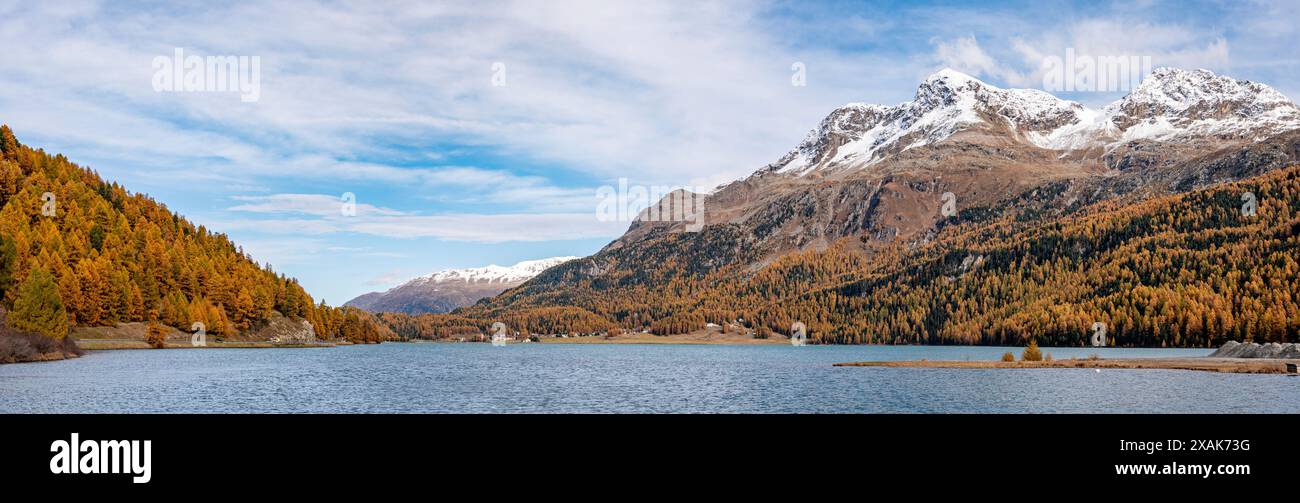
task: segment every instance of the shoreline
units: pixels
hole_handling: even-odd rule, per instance
[[[1106,359],[1072,359],[1048,361],[1023,361],[1007,362],[991,360],[975,361],[915,360],[893,361],[870,361],[835,363],[835,367],[941,368],[950,369],[1139,369],[1204,371],[1209,372],[1257,374],[1287,374],[1287,364],[1300,364],[1300,359],[1267,359],[1200,357],[1179,358],[1128,358]]]
[[[80,339],[76,341],[80,349],[91,351],[119,350],[154,349],[224,349],[247,348],[319,348],[343,346],[353,344],[349,342],[280,343],[261,341],[233,341],[223,342],[211,341],[203,346],[194,346],[187,340],[180,342],[168,340],[163,348],[155,348],[142,340],[120,339]]]
[[[657,335],[640,332],[624,333],[616,336],[556,337],[542,337],[535,343],[542,344],[677,344],[700,345],[768,345],[779,344],[790,345],[789,339],[783,336],[775,335],[766,339],[760,339],[747,335],[735,332],[725,333],[715,329],[706,329],[683,334]]]

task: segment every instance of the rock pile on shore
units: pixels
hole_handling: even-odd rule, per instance
[[[1255,343],[1241,343],[1230,341],[1210,355],[1210,357],[1233,358],[1260,358],[1283,359],[1300,359],[1300,345],[1293,343],[1282,344],[1276,343],[1259,344]]]

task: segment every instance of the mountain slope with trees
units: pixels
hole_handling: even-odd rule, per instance
[[[527,284],[449,315],[402,317],[406,337],[439,338],[485,328],[496,320],[533,333],[581,333],[607,326],[658,333],[681,333],[701,328],[706,323],[737,323],[759,334],[786,333],[795,321],[807,324],[810,341],[824,343],[933,344],[1086,345],[1100,326],[1111,346],[1214,347],[1228,341],[1295,342],[1300,331],[1300,167],[1288,167],[1240,181],[1181,194],[1139,199],[1109,199],[1048,218],[1029,205],[992,218],[989,209],[975,208],[943,225],[932,239],[922,243],[895,243],[864,250],[860,238],[844,238],[825,249],[787,254],[758,270],[741,260],[716,264],[721,250],[744,249],[744,235],[723,225],[697,233],[664,234],[632,256],[606,252],[550,269]],[[558,305],[566,306],[566,316],[545,316]],[[1256,206],[1251,214],[1243,206],[1249,192]]]
[[[296,281],[254,261],[225,236],[189,222],[149,197],[102,180],[94,171],[74,164],[66,158],[20,144],[7,124],[0,127],[0,304],[10,309],[8,324],[15,329],[61,341],[67,335],[69,326],[110,326],[117,323],[158,321],[188,332],[195,322],[203,322],[209,335],[219,338],[254,337],[258,328],[278,313],[293,319],[307,319],[319,338],[374,343],[394,336],[369,314],[315,303]]]

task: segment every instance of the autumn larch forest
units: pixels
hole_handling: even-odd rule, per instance
[[[335,308],[314,301],[296,281],[254,261],[224,235],[191,223],[144,194],[133,193],[60,156],[22,145],[8,126],[0,126],[0,297],[11,331],[35,334],[62,345],[71,327],[136,322],[160,324],[187,332],[201,322],[209,336],[217,340],[245,338],[275,316],[309,320],[318,339],[378,343],[394,334],[367,313],[348,308]]]

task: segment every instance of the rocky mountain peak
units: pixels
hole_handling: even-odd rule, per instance
[[[978,98],[981,92],[989,89],[996,90],[998,88],[990,86],[975,78],[955,70],[946,68],[929,76],[918,86],[913,103],[923,107],[931,108],[954,105],[967,96]]]
[[[918,87],[913,100],[892,106],[852,103],[833,110],[796,148],[764,170],[799,175],[821,170],[868,166],[898,152],[939,142],[965,128],[981,124],[1027,131],[1048,131],[1079,119],[1086,111],[1081,105],[1060,99],[1046,92],[1020,89],[1001,89],[953,69],[944,69],[929,76]]]
[[[974,127],[984,127],[1030,147],[1066,152],[1097,147],[1108,149],[1133,141],[1196,141],[1200,139],[1258,139],[1300,127],[1300,109],[1286,97],[1267,85],[1214,74],[1207,70],[1186,70],[1165,67],[1154,70],[1132,93],[1098,111],[1035,89],[1002,89],[955,70],[945,68],[927,77],[918,87],[913,100],[892,106],[851,103],[832,111],[797,147],[761,171],[800,176],[815,172],[838,171],[868,167],[905,151],[943,142],[956,133]]]
[[[1105,108],[1107,118],[1122,130],[1137,126],[1143,137],[1165,137],[1192,134],[1210,134],[1216,136],[1239,136],[1254,131],[1276,132],[1300,126],[1300,111],[1292,101],[1278,91],[1264,84],[1217,75],[1205,69],[1191,70],[1164,67],[1154,70],[1132,93]]]

